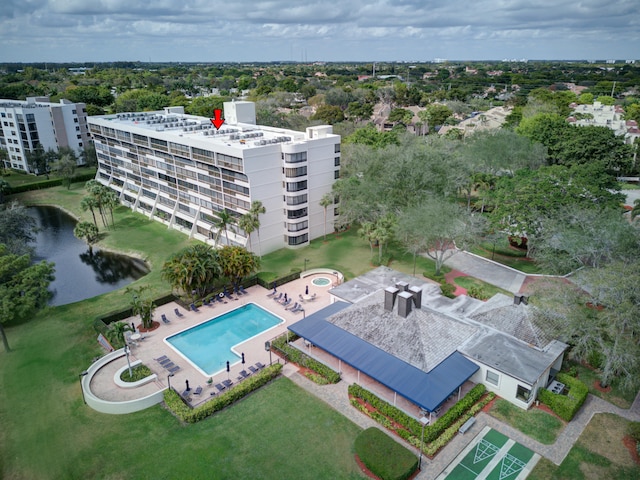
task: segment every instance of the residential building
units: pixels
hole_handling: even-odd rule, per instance
[[[169,226],[183,231],[192,237],[211,243],[241,245],[261,254],[285,247],[308,245],[311,240],[333,230],[336,206],[328,206],[325,226],[325,209],[319,205],[322,197],[330,191],[340,169],[340,136],[333,134],[331,125],[310,127],[304,132],[257,125],[254,102],[237,101],[224,103],[224,123],[218,130],[209,118],[184,114],[184,107],[169,107],[161,111],[93,116],[89,118],[89,127],[95,143],[98,160],[97,180],[117,191],[123,204]],[[234,220],[247,213],[253,201],[260,201],[267,211],[259,217],[260,229],[251,234],[251,239],[236,225],[221,230],[217,225],[219,212],[226,211]]]
[[[335,301],[327,307],[290,326],[290,330],[331,358],[328,362],[332,368],[339,370],[347,366],[366,376],[367,382],[376,381],[391,392],[386,400],[394,404],[399,396],[412,403],[409,413],[416,416],[438,412],[443,404],[460,395],[467,383],[482,384],[518,407],[526,409],[532,405],[539,389],[549,388],[561,367],[567,345],[546,335],[535,323],[526,297],[518,296],[512,298],[499,294],[485,302],[465,296],[449,299],[441,295],[439,286],[386,267],[380,267],[329,290]]]
[[[79,165],[82,161],[80,155],[90,141],[87,123],[86,105],[82,103],[74,103],[63,99],[58,103],[50,103],[48,97],[29,97],[24,101],[1,99],[0,104],[0,148],[6,149],[8,153],[8,159],[5,163],[5,167],[38,174],[43,172],[33,171],[27,162],[27,152],[33,151],[40,144],[45,151],[51,149],[56,151],[61,147],[70,147],[77,153]]]
[[[626,144],[633,144],[636,139],[640,137],[636,121],[624,121],[624,108],[619,105],[605,105],[600,102],[596,101],[591,105],[573,103],[569,106],[573,109],[571,116],[567,118],[568,122],[574,125],[581,126],[599,126],[606,127],[614,131],[617,136],[623,136]]]

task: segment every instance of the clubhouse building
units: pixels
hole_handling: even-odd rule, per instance
[[[439,287],[386,267],[380,267],[330,290],[334,303],[294,324],[288,328],[303,339],[311,355],[315,354],[331,367],[340,371],[347,365],[363,375],[387,388],[392,394],[386,400],[393,404],[398,395],[415,407],[414,415],[437,413],[448,400],[459,396],[465,383],[480,383],[520,408],[528,409],[535,399],[539,388],[547,388],[561,367],[567,344],[548,338],[536,325],[526,299],[519,296],[512,298],[499,293],[486,302],[463,296],[452,299],[441,296]]]
[[[97,180],[117,191],[121,202],[132,209],[202,241],[245,246],[256,253],[264,254],[281,248],[308,245],[311,240],[333,230],[337,206],[322,207],[319,202],[331,189],[340,169],[340,136],[333,134],[331,125],[308,127],[305,132],[256,125],[255,103],[240,101],[224,103],[224,124],[217,129],[210,118],[185,114],[183,107],[167,107],[163,111],[113,114],[88,118],[89,129],[95,143],[98,160]],[[219,228],[218,213],[223,211],[237,219],[248,212],[253,201],[260,201],[267,211],[259,216],[260,229],[249,236],[233,223],[226,228]]]

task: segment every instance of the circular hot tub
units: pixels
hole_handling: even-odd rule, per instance
[[[321,287],[325,287],[330,285],[332,281],[332,280],[326,277],[315,277],[311,282],[314,286]]]

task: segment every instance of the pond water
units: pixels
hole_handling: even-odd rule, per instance
[[[92,256],[85,242],[75,237],[72,233],[76,223],[74,218],[58,208],[38,206],[27,208],[28,213],[35,219],[39,231],[36,235],[34,260],[38,261],[45,260],[55,263],[55,279],[49,286],[54,295],[48,304],[53,305],[62,305],[86,299],[124,287],[148,273],[148,266],[141,260],[126,256],[103,251],[94,247]]]

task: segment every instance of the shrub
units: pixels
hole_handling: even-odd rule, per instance
[[[588,364],[597,369],[601,368],[604,362],[604,357],[602,353],[596,350],[592,350],[588,355],[586,360]]]
[[[337,383],[341,380],[339,373],[322,363],[310,357],[303,352],[291,346],[287,343],[287,333],[275,339],[272,343],[272,349],[281,353],[287,360],[291,362],[307,368],[311,370],[330,383]],[[290,333],[289,338],[290,341],[295,341],[298,337]],[[317,378],[313,376],[307,377],[316,382]]]
[[[442,295],[447,297],[449,298],[453,298],[455,297],[454,293],[456,289],[456,286],[448,283],[447,284],[446,280],[440,283],[440,287]]]
[[[468,296],[474,298],[481,300],[487,300],[489,297],[482,287],[474,285],[468,288],[467,291]]]
[[[627,431],[628,435],[630,435],[636,442],[640,442],[640,422],[631,422],[628,424]]]
[[[538,389],[538,399],[547,406],[562,419],[568,422],[573,418],[586,399],[588,394],[588,387],[581,381],[566,374],[558,373],[556,377],[558,381],[564,383],[569,392],[565,395],[561,395],[555,394],[545,389]]]
[[[132,375],[130,378],[129,375],[128,368],[122,372],[120,377],[122,381],[127,382],[135,382],[145,378],[153,374],[151,371],[146,365],[141,364],[136,366],[132,368]]]
[[[356,453],[365,466],[379,478],[385,480],[404,480],[410,478],[417,469],[418,465],[418,460],[415,454],[392,439],[387,435],[375,427],[371,427],[361,432],[355,440],[355,449]]]
[[[268,383],[279,375],[282,368],[282,364],[276,363],[263,369],[259,372],[246,379],[236,386],[220,394],[204,404],[192,409],[184,403],[181,396],[173,390],[165,391],[164,396],[164,400],[167,408],[183,421],[189,423],[195,423],[208,417],[243,398],[247,395]]]

